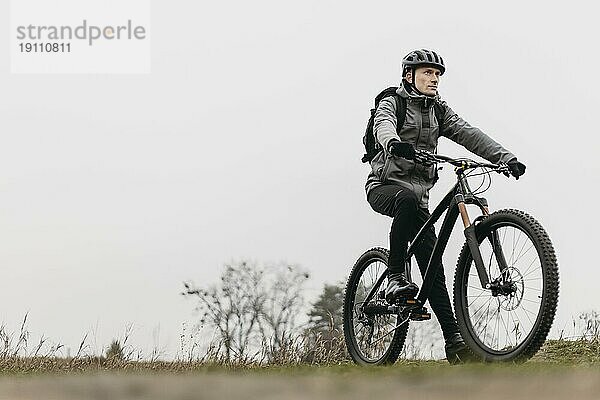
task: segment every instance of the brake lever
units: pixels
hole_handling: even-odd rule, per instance
[[[507,164],[505,163],[500,163],[500,169],[499,167],[496,171],[503,174],[507,177],[510,177],[511,175],[510,170]]]

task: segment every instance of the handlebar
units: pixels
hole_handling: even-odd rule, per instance
[[[478,168],[487,168],[510,177],[510,171],[508,165],[504,163],[496,164],[488,163],[484,163],[465,158],[459,158],[455,159],[450,157],[438,154],[435,154],[425,150],[416,149],[415,152],[414,162],[429,166],[438,163],[447,163],[463,170]]]

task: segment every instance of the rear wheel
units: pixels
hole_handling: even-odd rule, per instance
[[[369,308],[386,307],[388,302],[379,298],[379,292],[385,289],[387,285],[387,265],[389,253],[387,249],[373,248],[362,254],[353,267],[346,286],[343,311],[345,340],[349,355],[357,363],[363,365],[377,365],[394,363],[400,354],[406,338],[408,327],[408,322],[397,328],[399,321],[398,315],[365,313],[364,309],[367,304],[365,301],[369,293],[374,289],[375,294],[368,304]]]
[[[550,239],[544,229],[534,218],[523,212],[515,210],[503,210],[491,214],[476,226],[476,234],[482,256],[492,287],[487,289],[482,287],[467,244],[463,247],[458,262],[454,280],[454,304],[458,323],[464,340],[477,357],[485,361],[525,361],[534,355],[545,341],[553,321],[558,301],[559,281],[556,256]],[[507,268],[501,270],[498,255],[493,249],[493,243],[500,243]]]

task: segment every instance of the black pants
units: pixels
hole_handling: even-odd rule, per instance
[[[405,260],[408,244],[430,216],[429,211],[420,207],[416,195],[410,190],[398,185],[389,184],[377,187],[371,190],[368,197],[368,202],[376,212],[393,218],[390,234],[390,247],[389,268],[390,272],[405,272]],[[441,326],[445,338],[459,331],[453,312],[446,286],[443,266],[440,264],[429,298],[429,302]],[[422,275],[425,273],[436,239],[435,229],[433,227],[424,233],[423,241],[415,248],[415,256]]]

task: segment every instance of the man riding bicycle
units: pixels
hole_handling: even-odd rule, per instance
[[[445,72],[444,60],[434,51],[423,49],[410,52],[402,61],[402,83],[395,94],[405,99],[406,109],[405,119],[399,134],[396,129],[398,100],[391,96],[381,100],[375,113],[373,132],[382,149],[371,161],[372,168],[366,183],[367,201],[376,212],[393,218],[390,234],[389,275],[385,294],[387,302],[394,303],[399,297],[414,297],[419,288],[406,279],[405,260],[408,244],[429,217],[428,205],[429,191],[438,179],[436,165],[428,166],[414,162],[415,149],[435,152],[439,136],[444,136],[492,163],[506,163],[515,178],[524,174],[525,166],[510,152],[479,129],[470,125],[456,114],[439,96],[438,89],[440,78]],[[450,302],[442,266],[440,266],[429,298],[429,302],[440,323],[445,341],[446,354],[449,361],[466,350]],[[424,274],[437,237],[433,226],[415,248],[415,256],[422,274]],[[441,120],[437,120],[436,113]]]

